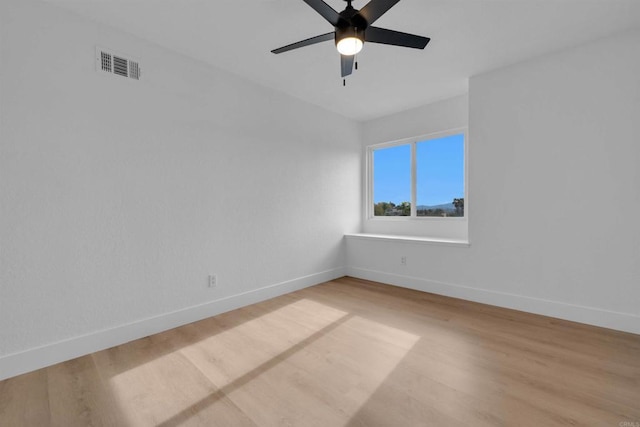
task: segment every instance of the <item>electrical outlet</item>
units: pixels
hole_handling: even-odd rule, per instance
[[[208,276],[208,287],[211,288],[215,288],[217,284],[217,275],[213,274]]]
[[[406,256],[402,256],[400,261],[401,263],[401,265],[406,266],[407,264],[407,260]]]

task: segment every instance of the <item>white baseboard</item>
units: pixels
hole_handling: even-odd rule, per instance
[[[415,277],[399,275],[390,273],[354,267],[347,267],[347,275],[349,276],[436,294],[537,314],[543,315],[636,334],[640,334],[640,316],[632,314],[608,311],[596,308],[569,304],[548,300],[452,284]]]
[[[339,278],[346,275],[346,266],[317,273],[216,300],[150,318],[144,319],[127,324],[50,344],[20,352],[0,357],[0,380],[8,378],[32,371],[141,338],[249,305],[321,283]]]

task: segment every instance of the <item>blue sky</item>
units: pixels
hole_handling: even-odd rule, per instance
[[[464,138],[463,134],[458,134],[417,143],[417,205],[438,205],[452,202],[454,198],[464,198]],[[411,167],[410,162],[411,148],[409,144],[374,150],[374,203],[391,201],[397,204],[411,199]]]

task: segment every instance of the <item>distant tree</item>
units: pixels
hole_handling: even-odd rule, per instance
[[[385,207],[385,211],[384,215],[389,216],[391,216],[395,215],[395,210],[396,206],[395,203],[391,202],[386,202],[385,204],[384,202]]]
[[[453,200],[453,204],[455,208],[456,212],[456,216],[464,216],[464,198],[454,198]]]
[[[410,216],[411,212],[411,206],[410,202],[403,202],[399,205],[398,206],[398,210],[400,211],[400,215],[405,216]]]
[[[379,202],[374,205],[374,215],[377,216],[385,216],[394,215],[393,211],[396,206],[393,202]]]
[[[383,207],[383,202],[380,202],[374,205],[374,215],[377,216],[384,216],[385,212],[384,205]]]

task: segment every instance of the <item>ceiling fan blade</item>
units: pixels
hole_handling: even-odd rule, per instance
[[[420,49],[424,49],[429,42],[430,38],[377,27],[368,27],[365,31],[365,41],[368,42],[385,44]]]
[[[321,15],[330,23],[335,27],[337,26],[340,19],[340,14],[322,0],[302,0],[310,6],[317,12]]]
[[[372,0],[367,4],[360,10],[360,14],[365,18],[369,25],[372,24],[392,7],[401,0]]]
[[[351,74],[352,74],[354,62],[354,55],[341,55],[341,75],[343,78]]]
[[[295,43],[291,44],[285,46],[271,51],[272,53],[277,54],[289,51],[295,49],[307,46],[325,41],[334,40],[335,38],[335,33],[333,32],[328,33],[309,38]]]

